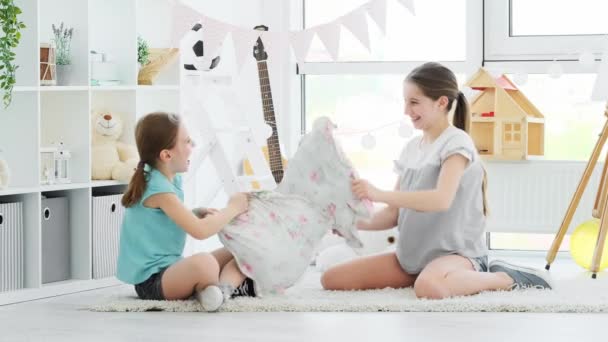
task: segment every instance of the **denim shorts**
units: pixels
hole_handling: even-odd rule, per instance
[[[162,276],[166,270],[166,268],[159,270],[159,272],[152,275],[145,281],[134,286],[137,294],[140,299],[149,300],[165,300],[162,288]]]
[[[487,254],[486,256],[467,258],[472,264],[475,271],[480,272],[487,272],[488,270],[488,259]]]

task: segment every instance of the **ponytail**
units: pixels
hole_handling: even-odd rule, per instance
[[[146,174],[145,165],[147,164],[151,167],[155,167],[159,156],[162,150],[172,148],[176,145],[178,130],[181,123],[180,117],[175,114],[162,112],[154,112],[145,115],[139,119],[135,128],[135,139],[140,159],[134,174],[123,197],[121,202],[124,207],[128,208],[136,204],[141,200],[146,189]]]
[[[469,105],[467,99],[461,91],[459,91],[456,100],[456,106],[453,118],[453,125],[458,128],[467,132],[469,132]]]
[[[123,196],[121,202],[124,207],[128,208],[138,203],[141,199],[143,195],[146,188],[146,184],[145,175],[146,171],[144,169],[145,164],[142,160],[138,164],[134,174],[131,179],[129,184],[127,190]]]

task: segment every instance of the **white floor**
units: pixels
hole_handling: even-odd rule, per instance
[[[605,340],[607,314],[541,314],[519,313],[223,313],[219,314],[150,312],[146,313],[96,313],[82,309],[90,304],[98,303],[99,299],[118,291],[125,291],[125,286],[114,287],[24,303],[0,306],[0,341],[182,341],[341,341],[397,340],[402,341],[444,341],[461,340],[470,342],[477,341],[566,341],[592,339]],[[552,269],[553,276],[581,274],[580,269],[567,260],[557,260]],[[534,258],[520,259],[515,261],[539,267],[545,266],[542,255]]]

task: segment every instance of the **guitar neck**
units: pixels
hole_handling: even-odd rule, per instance
[[[277,184],[281,182],[283,175],[282,153],[281,153],[273,102],[266,60],[257,62],[262,100],[264,117],[265,122],[272,128],[272,135],[267,140],[270,169]]]

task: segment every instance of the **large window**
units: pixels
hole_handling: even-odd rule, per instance
[[[544,74],[530,74],[525,84],[518,87],[524,94],[540,111],[545,117],[545,159],[552,160],[588,160],[606,119],[604,115],[604,103],[590,101],[590,95],[596,78],[595,74],[565,74],[556,79]],[[513,75],[507,75],[514,79]]]
[[[608,3],[604,0],[579,0],[575,1],[569,0],[511,0],[511,32],[512,36],[566,35],[579,35],[608,34],[608,22],[605,17],[608,12]],[[542,13],[542,20],[539,19],[539,13]]]
[[[306,125],[308,130],[316,118],[327,115],[338,127],[337,136],[343,147],[362,177],[369,179],[377,185],[385,189],[390,189],[394,187],[396,176],[393,172],[393,160],[397,159],[402,148],[407,141],[399,136],[398,131],[399,125],[395,124],[371,133],[376,138],[376,146],[372,149],[365,149],[361,142],[366,130],[375,128],[405,119],[403,112],[402,75],[369,76],[365,75],[330,75],[326,76],[307,76],[306,81]]]
[[[598,58],[607,39],[602,35],[608,33],[608,23],[603,16],[608,8],[608,3],[603,0],[580,0],[576,1],[566,0],[484,0],[484,38],[485,60],[517,61],[534,60],[550,61],[555,59],[560,60],[576,60],[581,53],[587,51],[595,53]]]
[[[315,37],[306,62],[299,65],[299,72],[304,75],[304,121],[308,130],[317,116],[329,116],[338,126],[338,138],[362,176],[383,188],[393,188],[396,177],[392,163],[409,139],[398,136],[399,120],[404,119],[402,91],[402,79],[413,68],[428,60],[438,61],[450,67],[457,75],[461,85],[480,67],[484,66],[495,74],[506,74],[514,81],[516,73],[526,74],[527,81],[517,86],[545,117],[544,158],[550,160],[587,161],[606,118],[603,114],[605,103],[590,101],[597,66],[583,65],[577,61],[581,53],[589,51],[599,57],[608,32],[608,21],[601,18],[608,8],[606,1],[578,0],[575,7],[570,0],[548,0],[426,0],[415,2],[417,15],[413,16],[394,1],[388,1],[387,30],[386,36],[381,35],[373,20],[369,20],[372,53],[367,52],[348,30],[342,29],[342,42],[338,61],[332,63],[321,42]],[[513,229],[519,233],[495,232],[490,233],[490,246],[495,249],[548,250],[554,234],[529,234],[526,229]],[[367,2],[363,0],[337,1],[305,0],[304,23],[309,27],[329,22]],[[363,148],[362,139],[367,130],[385,126],[372,132],[376,142],[373,149]],[[564,73],[556,78],[550,76],[550,67],[557,59],[561,64]],[[521,127],[510,127],[509,138],[521,138]],[[566,238],[562,250],[569,246]]]
[[[340,61],[405,61],[442,60],[463,61],[466,57],[466,38],[465,29],[466,11],[465,0],[427,0],[425,1],[416,1],[416,16],[412,16],[405,8],[394,1],[387,1],[387,14],[386,37],[382,34],[373,20],[368,20],[371,45],[371,53],[367,51],[347,29],[341,29],[341,38]],[[351,11],[367,1],[361,0],[306,0],[305,5],[305,23],[307,28],[330,22]],[[307,62],[328,61],[330,58],[320,40],[316,38],[312,43]]]

